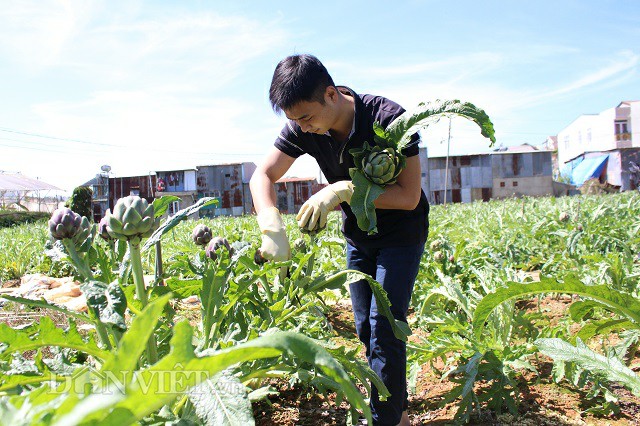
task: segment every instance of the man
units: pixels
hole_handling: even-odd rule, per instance
[[[318,59],[310,55],[294,55],[283,59],[276,67],[270,87],[270,100],[275,113],[284,112],[289,120],[276,140],[274,146],[252,176],[250,186],[262,236],[261,252],[265,258],[278,261],[290,258],[289,243],[281,217],[276,207],[276,197],[273,184],[285,173],[299,156],[306,153],[314,157],[330,184],[312,196],[302,207],[297,217],[299,226],[310,230],[326,224],[327,214],[340,205],[343,212],[343,233],[347,241],[347,266],[373,276],[388,293],[394,318],[405,321],[414,283],[427,236],[429,206],[420,184],[421,173],[418,152],[419,135],[415,135],[403,153],[407,156],[406,166],[393,185],[389,185],[375,202],[378,234],[370,236],[358,228],[356,219],[349,206],[353,190],[349,169],[354,166],[349,150],[362,147],[365,141],[373,144],[373,123],[378,121],[384,128],[405,111],[399,105],[383,97],[357,94],[349,88],[335,85],[327,70]],[[408,425],[406,381],[406,344],[394,337],[389,321],[379,313],[369,286],[365,280],[349,285],[358,337],[364,344],[369,365],[381,378],[392,395],[385,402],[379,401],[377,389],[372,389],[371,408],[375,425]]]

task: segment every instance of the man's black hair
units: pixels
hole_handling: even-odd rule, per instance
[[[294,106],[301,101],[316,101],[324,105],[324,94],[327,86],[334,86],[334,82],[323,64],[314,56],[307,54],[289,56],[279,62],[274,72],[269,93],[269,97],[273,110],[278,114]]]

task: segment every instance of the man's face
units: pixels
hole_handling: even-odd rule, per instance
[[[310,133],[324,134],[331,129],[336,120],[333,108],[333,100],[329,97],[325,95],[325,104],[315,101],[302,101],[285,111],[287,118],[294,121],[299,125],[303,132]]]

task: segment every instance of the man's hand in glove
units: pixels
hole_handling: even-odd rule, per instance
[[[354,189],[353,182],[344,180],[329,185],[310,197],[303,205],[296,217],[299,227],[311,231],[316,231],[319,229],[323,229],[326,225],[328,213],[336,208],[342,202],[350,203]]]
[[[262,234],[262,244],[259,250],[262,257],[268,260],[281,261],[289,260],[291,256],[289,241],[286,234],[285,227],[280,214],[276,207],[270,207],[261,210],[257,216],[258,225]]]

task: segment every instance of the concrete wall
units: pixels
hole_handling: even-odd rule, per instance
[[[544,196],[553,194],[553,182],[552,178],[549,174],[548,176],[523,177],[501,178],[494,178],[492,192],[493,198],[504,198],[516,196]]]

